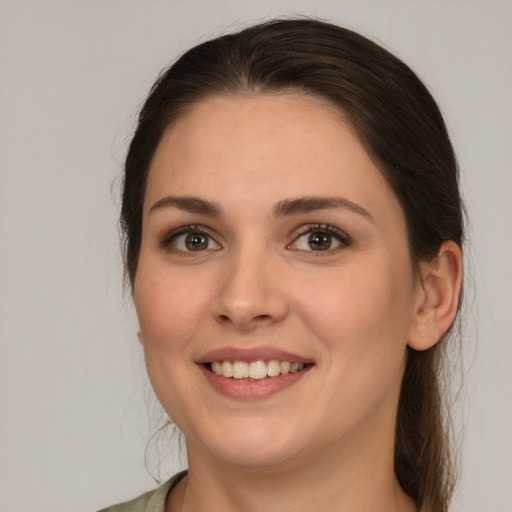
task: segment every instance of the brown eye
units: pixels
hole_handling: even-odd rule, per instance
[[[309,234],[308,240],[308,244],[311,249],[315,251],[322,251],[330,249],[332,245],[332,238],[330,234],[321,232],[313,232]]]
[[[205,235],[201,233],[189,233],[185,238],[185,245],[188,250],[193,251],[197,251],[206,250],[209,245],[209,238]]]
[[[314,225],[307,228],[302,232],[288,248],[304,251],[314,252],[331,251],[348,247],[351,243],[350,237],[342,231],[332,226],[331,225]]]
[[[168,251],[176,253],[186,253],[208,251],[217,250],[222,247],[208,234],[195,226],[183,226],[165,236],[163,240],[160,242],[160,246]]]

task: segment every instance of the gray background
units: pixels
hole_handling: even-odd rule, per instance
[[[136,319],[128,296],[123,297],[117,229],[119,174],[128,138],[133,128],[137,109],[155,77],[179,52],[230,27],[279,14],[300,13],[326,18],[372,36],[408,62],[429,85],[445,114],[461,164],[465,194],[471,217],[472,269],[476,297],[464,343],[464,390],[457,421],[466,425],[463,477],[452,512],[512,512],[512,409],[511,398],[512,350],[512,143],[512,3],[508,1],[350,1],[120,0],[98,1],[0,0],[0,512],[86,512],[133,496],[155,485],[144,465],[144,449],[152,431],[148,418],[152,405],[136,335]],[[171,471],[179,466],[177,459],[171,459]]]

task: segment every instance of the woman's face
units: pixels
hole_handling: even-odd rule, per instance
[[[190,458],[201,457],[247,467],[275,467],[293,460],[310,461],[324,453],[388,454],[392,457],[394,424],[408,336],[413,324],[418,285],[410,261],[404,215],[396,197],[341,114],[331,106],[316,99],[297,95],[255,96],[205,99],[164,134],[151,165],[144,204],[143,233],[134,293],[149,376],[156,393],[165,410],[186,435]],[[298,362],[305,367],[294,373]]]

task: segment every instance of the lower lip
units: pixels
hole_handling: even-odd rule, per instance
[[[266,398],[275,394],[288,388],[304,377],[313,366],[307,366],[299,372],[265,378],[258,380],[252,380],[228,378],[213,373],[203,365],[200,365],[201,370],[212,387],[219,392],[229,397],[239,399],[259,399]]]

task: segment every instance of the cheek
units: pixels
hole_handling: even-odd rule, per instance
[[[200,286],[182,273],[177,274],[172,272],[167,268],[157,270],[157,265],[144,262],[139,267],[134,290],[134,297],[139,323],[147,371],[154,391],[167,414],[181,427],[191,413],[188,407],[194,392],[194,382],[190,382],[190,370],[194,365],[191,352],[193,345],[190,341],[196,336],[200,319],[205,318],[207,306],[211,301],[207,296],[208,286]]]
[[[134,298],[144,345],[146,352],[152,350],[159,353],[173,351],[182,346],[190,337],[198,325],[199,319],[203,318],[210,302],[208,282],[200,276],[192,279],[185,273],[172,273],[168,271],[155,271],[156,265],[140,265],[136,280]]]
[[[307,294],[303,294],[303,300],[300,306],[302,315],[307,321],[310,332],[325,344],[331,352],[343,351],[344,359],[364,359],[368,360],[400,356],[405,348],[408,329],[412,318],[411,295],[412,289],[411,282],[402,275],[398,277],[387,262],[372,261],[372,264],[347,266],[322,279],[316,280]]]
[[[410,295],[410,283],[393,275],[389,268],[372,265],[348,272],[342,272],[323,283],[317,282],[314,292],[307,296],[301,306],[301,313],[311,337],[320,348],[326,380],[331,386],[325,392],[325,400],[329,405],[324,420],[336,430],[344,422],[368,417],[373,411],[380,410],[380,404],[391,404],[389,410],[394,411],[404,367],[407,341],[407,332],[411,316]],[[344,418],[346,411],[352,411],[352,416]]]

